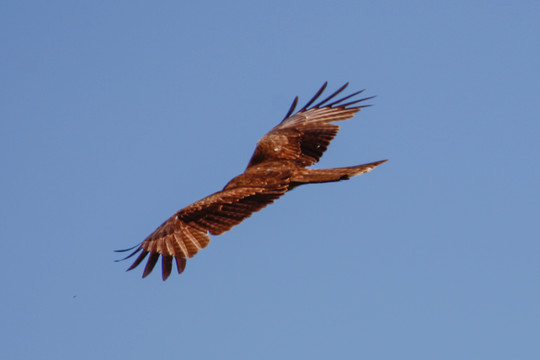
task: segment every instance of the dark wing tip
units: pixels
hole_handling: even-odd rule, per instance
[[[184,271],[186,264],[186,258],[182,257],[175,257],[167,255],[162,255],[156,252],[150,252],[144,249],[139,245],[136,246],[129,249],[121,250],[116,250],[116,252],[122,252],[131,250],[137,247],[135,251],[123,258],[115,261],[116,262],[123,261],[134,256],[142,250],[142,251],[133,263],[126,271],[130,271],[134,269],[142,263],[146,257],[150,254],[142,276],[144,278],[148,276],[153,270],[160,256],[162,256],[162,277],[163,281],[168,279],[172,271],[172,267],[173,257],[176,261],[176,266],[179,275]]]
[[[299,99],[298,96],[296,96],[292,103],[290,108],[284,118],[285,119],[289,117],[294,111],[297,105]]]
[[[323,108],[331,108],[333,107],[345,109],[359,109],[371,106],[371,104],[357,105],[356,104],[369,100],[376,96],[373,96],[351,101],[347,103],[343,103],[343,102],[356,96],[365,91],[365,89],[358,91],[334,101],[330,102],[332,100],[346,89],[350,83],[347,82],[323,100],[313,105],[312,104],[322,95],[328,84],[326,81],[323,85],[311,99],[298,111],[295,114],[312,109]],[[292,115],[298,102],[298,96],[294,100],[292,105],[284,119],[286,119]]]
[[[300,111],[304,111],[314,102],[315,102],[318,97],[323,93],[326,88],[328,84],[328,82],[325,82],[322,86],[312,98],[306,104]]]
[[[163,255],[162,258],[162,277],[163,281],[167,280],[167,279],[171,273],[172,267],[172,261],[173,257],[169,255]]]
[[[154,268],[160,255],[159,253],[154,252],[152,253],[151,253],[146,265],[145,269],[143,273],[142,278],[144,278],[150,274]]]
[[[338,105],[338,106],[346,108],[351,106],[360,102],[366,101],[374,98],[376,96],[372,96],[368,97],[353,101],[343,104]],[[373,105],[371,104],[367,104],[365,105],[355,106],[355,108],[363,108],[368,107]],[[345,100],[346,99],[343,99],[338,102],[341,102]]]
[[[320,108],[324,104],[336,96],[344,90],[350,84],[347,82],[337,90],[329,96],[317,104],[312,107],[315,108]],[[353,94],[352,96],[354,96]]]
[[[126,271],[129,271],[137,267],[145,258],[148,254],[148,251],[142,249],[142,253],[139,256],[135,261]],[[140,250],[137,250],[136,252],[130,255],[131,256]]]
[[[185,270],[186,264],[186,258],[182,257],[175,257],[176,261],[178,274],[180,274]]]
[[[132,250],[136,248],[137,249],[130,254],[121,259],[115,260],[113,261],[118,262],[120,262],[128,259],[132,257],[139,252],[142,248],[140,245],[140,244],[133,247],[127,249],[119,250],[113,250],[116,252],[124,252]]]
[[[125,249],[118,250],[114,250],[114,252],[126,252],[136,248],[140,246],[142,244],[140,243],[132,247]]]

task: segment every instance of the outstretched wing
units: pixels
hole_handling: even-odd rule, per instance
[[[324,84],[311,100],[302,108],[292,115],[298,102],[298,97],[296,97],[283,121],[258,141],[257,147],[249,163],[248,168],[267,161],[286,160],[294,160],[301,166],[309,166],[319,161],[322,155],[339,130],[339,126],[331,123],[352,118],[360,109],[371,105],[361,105],[360,103],[374,97],[370,97],[344,102],[363,92],[362,90],[341,98],[334,100],[348,85],[347,83],[323,100],[313,105],[325,90],[327,83]]]
[[[182,273],[185,267],[187,258],[191,258],[201,249],[207,246],[210,240],[208,234],[217,235],[227,231],[232,227],[238,224],[255,212],[270,204],[287,191],[288,181],[283,181],[271,185],[265,184],[244,187],[228,188],[207,197],[179,211],[159,227],[141,243],[135,251],[125,258],[129,258],[142,251],[128,271],[137,267],[150,253],[143,275],[143,279],[152,271],[160,256],[162,256],[162,275],[164,281],[171,274],[173,257],[176,261],[178,273]]]

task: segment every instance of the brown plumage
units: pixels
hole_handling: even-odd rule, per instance
[[[140,244],[126,259],[142,251],[128,271],[134,269],[150,254],[143,274],[143,278],[150,274],[161,255],[162,261],[162,278],[166,281],[172,270],[172,263],[175,258],[178,273],[182,273],[186,264],[186,259],[192,257],[209,243],[209,234],[218,235],[226,232],[252,214],[270,204],[291,189],[302,184],[340,181],[372,170],[386,160],[355,166],[330,169],[310,169],[306,167],[317,163],[340,128],[332,122],[350,119],[362,108],[369,106],[360,104],[371,97],[345,102],[364,91],[359,91],[334,101],[331,101],[347,87],[348,83],[323,100],[313,105],[326,88],[326,82],[312,99],[301,109],[293,114],[299,98],[295,98],[284,120],[258,141],[255,151],[244,173],[232,179],[222,190],[194,203],[179,211],[161,225]],[[120,251],[128,251],[135,248]]]

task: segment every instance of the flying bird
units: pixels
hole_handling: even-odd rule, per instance
[[[321,101],[317,101],[327,87],[325,83],[307,104],[295,113],[298,100],[296,96],[283,121],[260,139],[244,173],[230,180],[223,189],[180,210],[167,220],[137,246],[119,252],[135,250],[122,260],[127,259],[141,252],[127,271],[134,269],[149,255],[142,277],[144,278],[152,272],[160,256],[162,264],[162,278],[165,282],[171,273],[174,258],[179,275],[184,271],[187,260],[209,244],[209,234],[216,235],[222,234],[274,201],[295,187],[306,184],[342,181],[369,171],[388,160],[378,161],[361,165],[328,169],[307,168],[318,161],[340,128],[332,122],[350,119],[355,113],[368,106],[363,102],[374,97],[354,99],[362,90],[343,97],[338,97],[348,85],[347,83]]]

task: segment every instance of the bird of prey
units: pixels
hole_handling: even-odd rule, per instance
[[[122,260],[129,258],[141,252],[128,271],[134,269],[149,255],[143,274],[143,278],[151,273],[160,256],[162,260],[162,277],[164,281],[170,276],[174,258],[178,274],[182,273],[186,265],[186,260],[208,245],[210,240],[209,236],[222,234],[274,201],[295,187],[306,184],[315,183],[336,182],[371,171],[385,160],[355,166],[327,169],[307,168],[319,161],[331,141],[337,134],[339,127],[332,122],[350,119],[361,109],[367,106],[363,102],[374,97],[355,99],[363,90],[343,97],[338,97],[348,85],[347,83],[324,99],[317,102],[328,84],[324,83],[312,99],[298,111],[294,113],[299,97],[295,98],[284,119],[268,133],[260,139],[244,173],[230,180],[223,189],[188,206],[174,214],[138,245],[125,251],[135,250]]]

